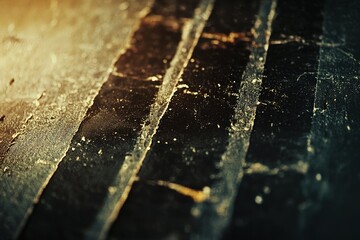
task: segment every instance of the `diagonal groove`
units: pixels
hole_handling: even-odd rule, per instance
[[[176,90],[176,86],[179,80],[181,75],[189,60],[207,21],[212,11],[214,0],[202,0],[195,11],[193,19],[185,24],[181,41],[178,46],[175,56],[172,60],[169,68],[166,72],[164,79],[155,102],[152,106],[147,120],[143,126],[132,152],[126,157],[112,185],[113,192],[109,193],[100,212],[99,212],[95,221],[87,234],[88,238],[98,238],[102,239],[106,237],[107,233],[127,198],[148,151],[152,143],[152,139],[156,132],[160,121],[167,109],[173,95]]]
[[[43,192],[46,188],[50,181],[53,176],[53,174],[49,174],[45,180],[42,184],[38,192],[33,201],[33,205],[32,207],[28,209],[26,215],[22,220],[21,225],[20,223],[16,235],[18,239],[22,231],[33,211],[33,206],[38,203]],[[103,81],[106,81],[114,70],[115,69],[115,65],[120,56],[124,53],[129,46],[129,43],[131,39],[130,35],[127,41],[128,41],[125,48],[120,49],[116,55],[113,59],[111,64],[107,72],[107,74]],[[139,19],[134,27],[133,32],[137,32],[136,31],[140,26],[141,19],[142,19],[146,16],[150,9],[150,3],[149,6],[145,7],[139,14]],[[68,151],[70,147],[70,143],[67,149],[66,150],[57,162],[56,166],[54,168],[52,173],[55,173],[58,168],[59,165],[66,156]],[[91,100],[92,102],[88,105],[90,106],[92,105],[93,99]],[[85,114],[81,118],[81,119],[85,119]],[[76,135],[76,131],[73,135],[74,136]],[[100,90],[99,88],[98,93]]]
[[[238,100],[230,133],[229,142],[225,152],[221,158],[220,166],[219,181],[211,187],[211,193],[209,202],[199,203],[193,208],[198,210],[203,214],[198,218],[199,230],[192,235],[192,239],[217,239],[221,236],[229,221],[232,211],[235,198],[237,194],[237,188],[244,173],[243,168],[245,164],[245,158],[248,147],[253,124],[261,88],[262,78],[271,32],[272,23],[275,16],[276,0],[271,1],[263,0],[261,4],[253,33],[254,35],[254,41],[251,51],[250,59],[242,78],[243,79],[240,87]]]
[[[38,93],[46,90],[46,94],[40,94],[31,104],[37,107],[31,107],[31,118],[26,119],[27,123],[23,130],[0,163],[0,167],[6,169],[6,174],[0,174],[0,225],[1,239],[15,239],[22,231],[40,198],[69,148],[69,144],[85,115],[86,109],[91,105],[103,82],[106,81],[116,61],[123,51],[114,56],[120,49],[126,48],[129,42],[133,28],[146,13],[148,6],[137,7],[134,5],[127,10],[134,13],[133,18],[109,25],[108,21],[125,17],[110,2],[96,6],[96,1],[79,1],[78,7],[73,9],[64,1],[57,8],[61,13],[60,17],[62,25],[51,25],[46,18],[47,12],[45,8],[41,11],[42,3],[10,4],[4,3],[13,8],[2,20],[10,20],[14,17],[22,21],[16,26],[16,32],[24,36],[23,46],[11,46],[7,62],[9,69],[3,73],[16,73],[23,77],[16,78],[12,91],[13,95],[11,101],[28,103],[34,96],[33,92]],[[34,39],[30,40],[26,38],[28,29],[34,32]],[[96,24],[89,21],[96,15],[101,15]],[[35,27],[34,23],[44,24],[45,31]],[[83,68],[97,60],[97,65],[90,68]],[[31,64],[19,64],[31,57]],[[114,34],[115,30],[124,27],[124,32]],[[51,63],[48,60],[49,51],[53,51]],[[24,105],[18,110],[22,110],[23,106],[26,111],[30,107]],[[97,6],[96,12],[87,10]],[[106,41],[114,43],[105,46]],[[36,17],[37,21],[27,21]],[[31,49],[26,55],[25,49]],[[42,65],[43,61],[51,65]],[[17,114],[14,107],[12,114]],[[83,13],[81,18],[75,17]],[[73,16],[76,21],[70,21]],[[89,48],[82,48],[85,44]],[[11,67],[13,63],[17,67]]]

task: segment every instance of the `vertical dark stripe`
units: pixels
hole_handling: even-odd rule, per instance
[[[181,12],[173,10],[172,15],[166,11],[169,2],[156,1],[150,13],[142,21],[139,29],[134,35],[130,47],[120,58],[116,64],[116,71],[102,87],[80,128],[72,141],[70,149],[50,182],[34,212],[23,234],[24,238],[78,239],[83,237],[87,229],[91,225],[105,198],[111,190],[110,186],[127,153],[131,150],[139,134],[142,125],[149,113],[150,107],[154,101],[164,74],[176,50],[181,37],[182,26],[188,11],[192,12],[193,1],[182,4],[187,11]]]
[[[351,240],[360,239],[360,230],[359,226],[360,218],[360,97],[360,30],[358,26],[360,19],[360,5],[358,0],[327,0],[325,11],[324,36],[320,54],[320,62],[319,73],[314,110],[314,118],[309,147],[309,171],[304,181],[303,188],[307,201],[304,205],[300,223],[301,239],[347,239]]]
[[[274,22],[267,62],[265,68],[263,83],[263,90],[260,96],[254,127],[247,159],[249,163],[258,162],[274,166],[281,164],[289,164],[302,160],[302,152],[307,143],[307,136],[310,130],[316,80],[316,75],[318,63],[319,47],[316,43],[320,41],[322,22],[322,1],[311,2],[303,0],[279,1],[278,8],[278,15]]]
[[[269,173],[251,173],[252,169],[261,166],[280,169],[291,164],[297,164],[306,169],[305,157],[307,150],[307,141],[310,130],[319,54],[319,43],[322,32],[322,13],[323,5],[322,1],[290,0],[280,0],[278,3],[277,16],[274,21],[272,34],[263,79],[263,89],[261,93],[249,149],[246,161],[250,169],[245,169],[249,174],[245,175],[239,189],[232,221],[225,239],[291,239],[296,228],[299,205],[304,201],[300,188],[303,171],[281,171],[276,174]]]
[[[162,119],[153,141],[153,145],[145,161],[139,176],[139,181],[135,184],[131,193],[111,231],[110,235],[112,239],[142,239],[150,236],[154,239],[163,239],[170,238],[181,239],[188,238],[192,227],[192,218],[191,209],[195,202],[188,197],[162,186],[155,186],[158,180],[167,181],[200,191],[205,187],[211,185],[217,172],[217,165],[227,145],[228,131],[236,102],[238,90],[243,72],[249,57],[249,47],[252,40],[251,29],[254,24],[255,14],[258,10],[258,2],[232,1],[228,0],[217,2],[203,34],[183,75],[182,79],[165,115]]]
[[[151,107],[150,113],[143,125],[141,132],[137,139],[136,143],[133,147],[133,149],[125,159],[121,167],[112,184],[112,192],[109,192],[97,217],[90,230],[92,232],[100,232],[99,238],[102,239],[106,237],[113,223],[117,218],[119,213],[127,199],[134,184],[138,178],[138,174],[143,164],[147,154],[151,147],[153,138],[156,133],[161,120],[168,108],[182,74],[190,59],[202,33],[207,21],[211,14],[215,0],[201,0],[195,10],[192,18],[186,21],[182,35],[175,54],[163,78],[163,82],[159,90],[155,101]]]

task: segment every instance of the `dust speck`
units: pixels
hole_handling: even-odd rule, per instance
[[[255,198],[255,203],[259,205],[261,205],[263,202],[263,198],[259,195],[258,194]]]
[[[263,191],[265,194],[270,194],[271,190],[270,187],[266,186],[264,186]]]
[[[322,175],[319,173],[318,172],[315,176],[315,178],[317,181],[321,181],[322,179]]]

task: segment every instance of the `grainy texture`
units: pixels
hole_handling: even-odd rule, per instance
[[[254,25],[251,31],[253,35],[250,50],[249,60],[243,73],[236,104],[231,120],[231,124],[228,130],[228,138],[225,151],[221,155],[218,165],[219,171],[214,182],[211,186],[211,192],[209,200],[195,206],[192,210],[193,213],[198,213],[199,216],[195,216],[197,228],[192,234],[192,239],[218,239],[222,237],[230,222],[234,206],[238,186],[241,181],[244,174],[244,168],[246,164],[245,159],[248,149],[253,125],[260,95],[264,68],[264,64],[267,58],[267,53],[269,45],[269,40],[272,30],[272,25],[276,12],[277,1],[272,1],[264,0],[259,2],[257,17]]]
[[[255,15],[259,8],[259,1],[254,1],[251,5],[240,2],[234,3],[230,1],[219,1],[215,4],[213,12],[195,49],[189,64],[185,69],[176,91],[153,139],[153,145],[146,158],[139,176],[139,180],[134,187],[123,209],[113,227],[112,237],[121,239],[144,238],[149,235],[159,239],[168,238],[188,239],[195,230],[194,217],[191,210],[198,198],[184,194],[160,183],[164,181],[174,184],[178,184],[197,192],[197,196],[201,196],[201,202],[207,200],[209,188],[213,182],[218,170],[217,165],[226,147],[231,120],[238,95],[238,91],[245,67],[249,60],[249,48],[252,44],[253,36],[251,30],[255,23]],[[203,233],[202,237],[208,239],[217,237],[212,225],[208,230],[208,234]],[[168,227],[162,227],[171,221]],[[144,203],[142,199],[150,199]]]
[[[265,65],[264,76],[252,134],[246,159],[245,174],[238,190],[238,196],[235,202],[234,215],[228,231],[226,239],[240,238],[263,239],[269,236],[278,239],[291,239],[295,237],[300,204],[304,201],[301,191],[301,181],[307,169],[306,157],[308,136],[310,132],[319,55],[319,43],[322,33],[322,13],[323,1],[310,2],[305,0],[279,0],[276,11],[267,59]],[[279,170],[287,165],[287,171]],[[274,169],[274,175],[270,169]]]
[[[119,51],[125,47],[132,29],[140,16],[140,12],[150,3],[141,0],[137,5],[122,1],[27,1],[0,1],[0,37],[1,41],[0,50],[1,55],[0,62],[0,113],[6,117],[0,124],[1,131],[0,168],[0,226],[1,238],[6,239],[14,237],[21,228],[43,188],[56,169],[58,164],[67,150],[72,137],[78,128],[86,111],[105,79]],[[16,136],[16,143],[8,150],[6,150]]]
[[[193,13],[196,5],[184,4],[187,9],[184,13],[172,11],[172,16],[168,11],[162,12],[162,9],[168,9],[172,4],[156,1],[147,16],[141,20],[139,27],[134,34],[129,47],[120,57],[115,64],[115,70],[100,90],[72,142],[70,148],[44,193],[31,218],[22,236],[29,238],[77,238],[86,237],[97,238],[102,229],[107,222],[113,206],[109,206],[110,212],[98,215],[104,207],[104,203],[108,195],[112,196],[117,187],[113,182],[122,164],[133,148],[137,139],[141,133],[142,127],[150,112],[150,108],[155,100],[167,69],[178,47],[183,29],[184,22],[188,12]]]
[[[313,122],[308,147],[309,172],[303,182],[303,190],[305,201],[303,205],[299,223],[299,229],[302,239],[349,239],[354,240],[360,238],[360,230],[358,226],[360,219],[360,161],[360,45],[360,28],[356,26],[360,21],[360,6],[358,1],[351,1],[327,0],[325,7],[325,15],[323,28],[324,36],[321,43],[320,59],[313,114]]]
[[[155,239],[179,240],[184,239],[315,239],[360,239],[358,224],[360,220],[360,168],[358,159],[360,155],[360,27],[360,2],[356,0],[141,0],[76,0],[0,0],[0,239]]]

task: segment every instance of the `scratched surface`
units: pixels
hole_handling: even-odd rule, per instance
[[[359,223],[360,219],[360,53],[360,3],[356,0],[255,0],[188,0],[88,1],[22,0],[18,1],[0,0],[0,239],[271,239],[360,239]]]
[[[131,33],[142,11],[149,3],[143,0],[140,5],[122,1],[15,1],[0,1],[0,23],[1,27],[0,90],[0,115],[5,116],[0,125],[1,141],[0,165],[2,170],[0,178],[0,226],[1,238],[8,239],[18,234],[31,210],[32,206],[66,152],[72,137],[77,130],[88,108],[111,69],[112,63],[118,57],[119,51],[125,48]]]

